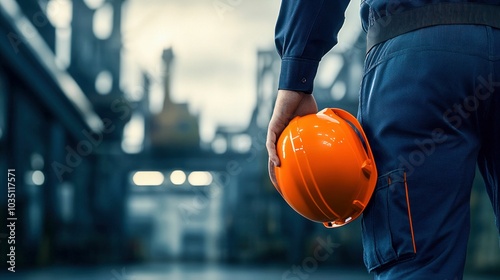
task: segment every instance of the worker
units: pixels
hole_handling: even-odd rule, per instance
[[[499,228],[500,189],[500,0],[469,1],[403,0],[367,0],[361,2],[360,12],[363,30],[367,32],[367,47],[357,117],[365,132],[372,149],[378,172],[377,185],[361,221],[365,266],[379,279],[462,279],[470,227],[470,202],[471,189],[477,165],[483,177],[496,219],[496,224]],[[315,76],[321,59],[337,42],[337,34],[343,23],[345,10],[350,2],[345,0],[282,0],[275,31],[276,48],[282,60],[277,97],[268,129],[266,145],[269,156],[269,176],[276,183],[273,167],[281,165],[276,150],[277,139],[293,117],[316,113],[318,109],[313,90]]]

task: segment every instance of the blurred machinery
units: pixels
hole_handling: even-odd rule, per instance
[[[111,261],[120,259],[124,249],[123,212],[126,194],[121,188],[127,178],[120,172],[119,159],[121,152],[120,143],[124,126],[130,118],[129,105],[120,88],[120,53],[121,43],[120,26],[122,1],[106,1],[95,7],[88,7],[83,0],[71,1],[11,1],[0,2],[0,29],[8,40],[1,40],[0,91],[2,123],[0,167],[16,169],[16,205],[17,225],[16,232],[18,243],[16,249],[18,265],[36,265],[63,262],[73,263]],[[2,209],[7,201],[5,192],[0,193]],[[97,29],[93,21],[97,17],[103,24]],[[1,212],[0,218],[5,221],[6,210]],[[2,245],[2,261],[6,247]]]
[[[194,150],[200,150],[199,121],[197,117],[190,114],[188,109],[187,104],[174,104],[171,99],[170,90],[171,79],[173,74],[172,65],[174,57],[173,50],[170,48],[163,51],[162,59],[165,69],[163,72],[163,86],[165,91],[164,96],[163,110],[158,114],[153,116],[150,136],[152,149],[159,152],[171,149]]]

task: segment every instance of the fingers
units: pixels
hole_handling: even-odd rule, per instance
[[[271,162],[276,166],[280,166],[280,162],[279,157],[278,157],[276,148],[277,136],[275,132],[273,131],[271,127],[268,131],[266,142],[266,147],[269,157],[270,162]]]
[[[295,114],[295,112],[300,103],[302,99],[304,94],[297,92],[292,91],[280,90],[278,93],[273,112],[273,114],[269,123],[266,141],[266,146],[270,161],[276,166],[280,166],[280,162],[279,158],[277,154],[276,145],[278,139],[282,132],[288,124]]]
[[[281,193],[281,191],[279,187],[277,182],[275,170],[275,166],[273,162],[270,160],[269,159],[268,165],[268,169],[269,177],[272,183],[277,190]]]

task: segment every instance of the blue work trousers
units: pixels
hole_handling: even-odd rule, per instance
[[[362,219],[364,258],[368,270],[375,273],[377,279],[462,279],[470,227],[470,194],[477,164],[483,176],[496,218],[496,225],[499,226],[500,134],[500,30],[478,25],[440,25],[421,29],[404,34],[377,45],[367,54],[361,90],[358,117],[367,135],[373,151],[379,174],[376,189]]]

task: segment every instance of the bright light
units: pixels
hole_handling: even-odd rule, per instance
[[[95,86],[96,90],[99,94],[104,95],[109,94],[112,89],[113,83],[113,78],[110,72],[106,70],[104,70],[99,73],[96,78],[95,82]]]
[[[46,13],[49,20],[55,28],[66,28],[70,26],[72,19],[72,2],[68,0],[52,0],[47,3]]]
[[[141,114],[134,113],[131,118],[131,119],[125,126],[123,133],[122,144],[121,144],[123,151],[127,153],[132,154],[138,153],[142,151],[143,147],[145,129],[144,118]]]
[[[162,185],[164,181],[164,177],[162,173],[157,171],[137,171],[133,176],[133,181],[135,185],[140,186],[158,186]]]
[[[96,37],[100,39],[107,39],[111,35],[113,28],[113,7],[108,3],[101,7],[95,12],[93,20],[93,31]]]
[[[212,143],[212,147],[213,151],[217,154],[222,154],[226,152],[227,150],[227,142],[225,138],[221,137],[216,137]]]
[[[334,99],[332,100],[338,101],[342,99],[346,95],[347,91],[346,85],[344,82],[340,82],[340,81],[336,83],[335,84],[331,89],[331,97]]]
[[[31,177],[33,184],[37,185],[39,186],[44,184],[45,178],[43,172],[39,170],[37,170],[33,172]]]
[[[317,74],[316,82],[322,87],[330,87],[335,79],[336,79],[344,63],[343,58],[339,55],[333,54],[324,57],[321,62],[322,65]]]
[[[56,28],[56,44],[55,49],[56,59],[55,61],[59,68],[66,69],[70,65],[71,59],[71,28]]]
[[[196,186],[207,186],[211,184],[213,180],[211,173],[204,171],[195,171],[190,173],[188,177],[188,181],[191,185]]]
[[[252,140],[250,136],[247,134],[241,134],[233,137],[231,141],[231,145],[233,150],[239,153],[244,153],[248,152],[251,148],[252,144]]]
[[[186,176],[185,172],[184,172],[180,170],[174,170],[170,175],[170,179],[172,183],[172,184],[176,185],[180,185],[184,184],[186,180]]]

